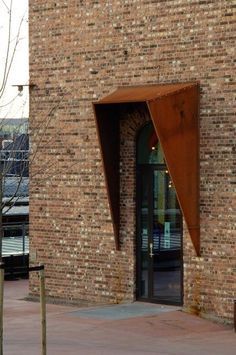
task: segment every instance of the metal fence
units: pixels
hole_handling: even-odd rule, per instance
[[[28,227],[28,223],[8,223],[3,226],[2,254],[2,258],[5,265],[5,275],[14,277],[22,275],[23,277],[28,275],[27,269],[29,265],[29,244]]]
[[[4,225],[3,226],[3,230],[2,251],[2,256],[17,255],[25,254],[29,254],[29,246],[28,227],[28,223],[9,223]]]

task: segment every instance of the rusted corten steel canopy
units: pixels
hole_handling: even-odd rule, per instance
[[[99,101],[94,103],[94,109],[103,163],[107,189],[111,213],[117,249],[119,249],[120,198],[119,185],[119,159],[120,153],[119,112],[117,104],[140,103],[146,104],[157,135],[161,144],[170,175],[176,190],[177,197],[191,237],[197,255],[200,255],[200,228],[199,205],[199,83],[179,83],[177,84],[155,85],[149,86],[127,87],[119,88],[114,92]]]

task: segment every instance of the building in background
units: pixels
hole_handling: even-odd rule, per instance
[[[28,132],[28,119],[26,118],[14,118],[10,119],[6,118],[2,118],[1,121],[1,128],[0,133],[1,141],[5,139],[8,140],[13,140],[14,138],[15,137]]]
[[[6,276],[17,277],[20,275],[28,275],[27,269],[29,258],[28,224],[29,222],[29,146],[28,129],[28,120],[24,119],[3,119],[1,123],[0,137],[1,143],[0,158],[2,178],[2,199],[1,203],[2,209],[3,236],[2,245],[2,255],[6,268],[5,272]]]
[[[28,233],[29,225],[29,177],[9,176],[4,178],[3,187],[3,197],[2,202],[5,206],[2,211],[3,234],[2,247],[2,256],[5,267],[5,277],[16,277],[29,275],[27,268],[29,264],[29,231]]]
[[[47,296],[78,302],[79,300],[114,303],[138,300],[175,304],[181,304],[190,311],[229,322],[233,321],[233,306],[236,295],[236,235],[235,144],[236,131],[235,108],[235,42],[235,7],[231,1],[129,1],[81,2],[50,1],[45,4],[41,1],[31,0],[30,5],[30,75],[32,88],[30,102],[30,115],[32,128],[40,125],[59,97],[60,101],[53,114],[56,123],[48,125],[47,135],[39,131],[40,143],[37,159],[32,167],[30,243],[33,262],[46,264]],[[31,293],[38,293],[37,280],[31,276]]]

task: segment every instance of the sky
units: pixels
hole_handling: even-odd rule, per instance
[[[19,30],[21,20],[23,19],[20,31],[19,40],[13,60],[4,94],[0,96],[0,119],[5,118],[28,118],[29,105],[28,94],[28,86],[24,87],[23,91],[20,96],[18,93],[18,88],[12,85],[27,85],[29,81],[28,39],[28,0],[12,0],[12,16],[11,37],[10,42],[8,40],[9,11],[11,0],[0,0],[0,85],[1,85],[4,72],[8,41],[10,43],[10,57],[12,56],[13,49],[17,38],[17,34]]]

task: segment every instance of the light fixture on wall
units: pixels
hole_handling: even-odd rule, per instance
[[[29,87],[29,90],[33,89],[35,86],[36,88],[36,84],[15,84],[11,86],[19,88],[18,89],[18,95],[21,96],[23,95],[23,91],[24,87]]]

